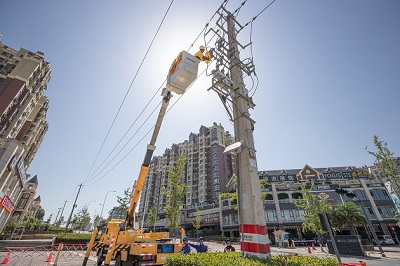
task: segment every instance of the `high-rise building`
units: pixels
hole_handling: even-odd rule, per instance
[[[43,94],[51,77],[51,73],[50,64],[44,60],[44,54],[41,52],[34,53],[22,48],[17,51],[1,43],[0,44],[0,138],[11,138],[20,141],[24,147],[24,162],[25,168],[29,166],[41,143],[48,128],[48,124],[45,119],[48,107],[48,98]]]
[[[27,182],[27,176],[26,172],[43,140],[48,128],[48,124],[46,120],[46,115],[48,107],[48,98],[43,94],[51,77],[51,73],[50,64],[45,60],[43,52],[32,52],[22,48],[18,50],[9,47],[0,42],[0,158],[0,196],[1,200],[0,213],[0,231],[2,230],[14,208],[14,205],[20,197],[21,191]],[[27,213],[24,210],[20,213]],[[29,209],[30,205],[25,207]]]
[[[168,188],[168,169],[178,160],[181,155],[185,155],[187,159],[184,176],[181,182],[187,185],[186,196],[181,200],[183,201],[181,223],[191,226],[191,222],[195,220],[197,210],[200,210],[202,217],[206,222],[202,224],[206,227],[215,228],[219,227],[219,194],[226,191],[226,185],[233,174],[235,169],[234,154],[224,154],[223,152],[226,147],[234,142],[233,136],[227,131],[225,131],[222,125],[215,123],[211,127],[201,126],[198,133],[190,133],[188,139],[178,144],[173,144],[170,149],[166,149],[162,156],[155,156],[152,160],[147,178],[144,185],[139,206],[139,215],[146,214],[151,206],[156,206],[159,219],[157,225],[162,226],[166,226],[164,208],[168,203],[166,198],[162,193],[162,187]]]

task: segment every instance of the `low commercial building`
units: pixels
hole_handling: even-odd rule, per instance
[[[264,203],[266,221],[270,238],[273,239],[273,231],[282,229],[290,233],[291,236],[301,239],[305,236],[301,229],[304,221],[304,210],[297,208],[294,201],[301,198],[301,187],[313,188],[312,193],[318,194],[323,192],[328,195],[328,202],[332,205],[347,201],[353,201],[359,205],[361,200],[362,202],[366,216],[372,223],[377,234],[394,234],[393,229],[397,230],[395,217],[396,207],[385,186],[386,181],[374,167],[336,167],[316,168],[306,165],[301,169],[259,171],[259,178],[268,182],[270,186],[262,190],[268,194]],[[238,236],[238,218],[236,205],[228,200],[223,200],[221,204],[221,228],[224,235]],[[338,188],[342,188],[355,193],[357,197],[353,200],[344,195],[338,194],[335,190]],[[367,235],[366,229],[361,224],[357,230],[360,234]]]

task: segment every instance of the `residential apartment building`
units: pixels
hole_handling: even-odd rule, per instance
[[[0,42],[0,154],[1,158],[0,165],[0,197],[4,203],[0,208],[0,231],[2,230],[12,211],[20,195],[22,189],[25,185],[27,181],[27,174],[26,172],[43,140],[48,128],[46,117],[49,102],[47,98],[44,94],[51,77],[51,73],[50,64],[45,60],[43,52],[32,52],[22,48],[18,50],[9,47]]]
[[[197,210],[199,210],[203,219],[202,226],[212,228],[219,229],[220,224],[219,219],[219,194],[226,191],[226,185],[233,174],[235,170],[234,154],[224,154],[224,149],[234,142],[234,137],[219,124],[215,123],[211,127],[201,126],[198,133],[190,133],[188,139],[178,144],[173,144],[171,148],[165,150],[163,156],[155,156],[152,160],[149,171],[142,192],[141,199],[139,205],[139,216],[147,215],[150,206],[156,206],[158,216],[157,227],[166,227],[165,213],[164,208],[168,203],[167,198],[162,193],[162,187],[168,188],[168,169],[175,164],[181,155],[185,155],[187,159],[185,170],[185,174],[181,182],[187,185],[186,195],[183,199],[181,222],[186,227],[190,227],[195,219]]]
[[[235,190],[235,185],[232,178],[235,168],[235,158],[233,153],[224,154],[224,148],[234,142],[233,136],[223,130],[223,126],[215,124],[210,127],[201,126],[198,133],[190,133],[188,139],[165,150],[164,154],[153,158],[142,192],[141,199],[139,203],[139,216],[145,218],[141,221],[146,227],[146,216],[151,206],[156,206],[158,218],[155,228],[166,227],[166,223],[164,207],[169,203],[162,193],[162,187],[168,188],[168,170],[178,159],[183,153],[187,158],[185,174],[181,182],[187,185],[186,195],[183,200],[181,224],[187,231],[193,229],[193,224],[196,220],[196,216],[201,215],[201,229],[209,228],[228,237],[239,237],[239,219],[237,202],[219,198],[220,193]],[[294,201],[302,197],[301,190],[302,186],[309,188],[313,187],[312,193],[318,194],[323,192],[328,195],[328,202],[333,205],[352,200],[358,205],[362,201],[367,218],[371,220],[377,234],[393,234],[393,227],[399,233],[395,218],[396,205],[386,179],[377,171],[376,167],[337,167],[315,168],[306,164],[302,169],[277,170],[259,171],[259,179],[265,180],[269,185],[261,190],[267,194],[264,203],[265,216],[270,239],[274,239],[273,230],[283,229],[290,233],[292,237],[301,239],[308,236],[301,231],[302,227],[304,210],[297,208]],[[337,187],[352,191],[357,195],[357,199],[351,199],[336,192]],[[364,227],[360,226],[357,231],[366,238],[368,233]]]
[[[301,186],[308,188],[313,187],[312,193],[318,194],[323,193],[328,195],[328,202],[333,205],[348,201],[354,201],[358,206],[362,202],[367,219],[371,220],[377,234],[394,234],[393,227],[399,233],[395,218],[396,207],[387,190],[385,184],[386,180],[381,176],[375,167],[336,167],[316,168],[306,165],[301,169],[259,171],[259,178],[268,182],[270,186],[262,190],[268,194],[264,202],[266,222],[267,223],[270,239],[274,239],[272,234],[274,230],[282,229],[290,233],[292,237],[302,239],[306,235],[301,231],[302,227],[304,210],[297,208],[294,201],[301,198]],[[223,200],[221,204],[221,228],[224,235],[238,236],[238,222],[236,205],[227,200]],[[335,190],[338,188],[342,188],[355,193],[357,198],[351,199],[344,195],[338,194]],[[358,228],[358,232],[367,238],[368,233],[364,227],[360,225]]]

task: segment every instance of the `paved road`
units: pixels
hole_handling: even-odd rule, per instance
[[[388,258],[382,258],[378,251],[371,252],[369,257],[361,257],[359,258],[355,257],[341,256],[342,262],[358,262],[363,259],[367,262],[367,266],[400,266],[400,247],[396,246],[391,246],[383,248]],[[49,252],[39,252],[30,251],[26,252],[15,252],[10,255],[8,265],[13,266],[25,266],[29,265],[34,266],[42,266],[53,265],[55,258],[55,254],[51,257],[51,262],[46,262],[49,256]],[[81,266],[83,260],[84,252],[80,251],[73,251],[63,254],[59,259],[57,265],[64,266]],[[306,248],[302,247],[297,247],[294,249],[290,249],[271,247],[271,251],[272,255],[285,254],[292,254],[296,253],[299,255],[309,255]],[[214,242],[206,242],[210,252],[222,252],[224,247],[221,243]],[[319,246],[311,255],[322,257],[331,257],[335,258],[335,256],[320,251]],[[87,264],[88,266],[92,266],[96,265],[96,256],[91,256]],[[6,253],[1,252],[0,257],[0,264],[5,260]],[[240,245],[233,245],[239,253],[240,251]],[[91,255],[95,255],[94,251]],[[113,261],[110,265],[114,265]]]
[[[400,246],[384,246],[383,249],[387,257],[386,258],[382,258],[380,253],[376,247],[376,251],[370,252],[370,257],[357,257],[341,256],[341,262],[358,262],[361,260],[367,261],[367,266],[400,266]],[[299,255],[309,255],[307,249],[304,247],[297,247],[294,249],[290,249],[284,248],[280,249],[275,247],[271,247],[271,255],[286,254],[292,254],[296,253]],[[213,252],[223,251],[224,246],[221,243],[207,242],[210,251]],[[328,254],[320,251],[320,247],[316,247],[316,250],[312,252],[311,256],[325,257],[329,257],[336,258],[336,256],[332,254]],[[234,245],[235,249],[240,252],[240,245]]]

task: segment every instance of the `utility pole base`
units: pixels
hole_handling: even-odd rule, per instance
[[[260,258],[266,258],[271,255],[270,246],[270,241],[268,235],[267,226],[263,225],[251,224],[240,224],[239,229],[240,227],[241,241],[241,246],[244,256],[256,256]]]

